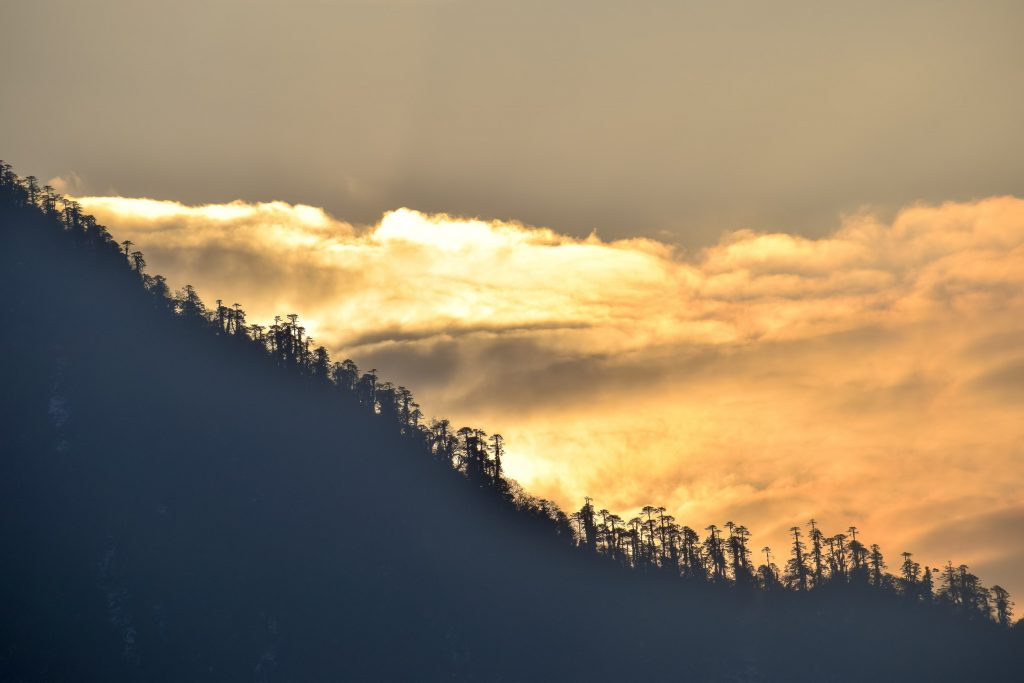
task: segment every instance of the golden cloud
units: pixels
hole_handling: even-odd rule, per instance
[[[175,202],[114,197],[84,197],[77,200],[121,239],[130,239],[144,249],[151,268],[178,286],[192,282],[204,298],[243,302],[252,321],[298,311],[319,343],[412,388],[428,412],[505,434],[509,445],[508,469],[530,489],[572,508],[586,495],[626,513],[647,503],[664,505],[693,527],[732,519],[753,529],[762,542],[783,543],[785,529],[815,516],[828,531],[854,524],[891,554],[911,549],[923,563],[971,562],[985,579],[1024,591],[1024,535],[976,533],[983,520],[1019,520],[1024,502],[1024,201],[1010,197],[904,208],[889,222],[870,215],[848,216],[834,233],[822,239],[738,231],[693,256],[657,241],[580,239],[517,223],[467,219],[402,209],[385,214],[375,226],[353,226],[312,207],[277,202],[187,206]],[[941,533],[943,525],[968,530],[955,548]]]

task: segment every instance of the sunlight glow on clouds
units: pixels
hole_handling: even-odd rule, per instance
[[[509,471],[532,491],[573,509],[589,494],[602,506],[628,513],[646,503],[664,505],[694,528],[731,519],[752,528],[760,541],[780,545],[786,528],[814,516],[832,533],[855,523],[896,562],[897,552],[910,548],[922,562],[966,561],[989,581],[1024,592],[1024,577],[999,574],[1024,565],[1023,535],[965,534],[957,548],[941,533],[946,524],[976,530],[984,520],[1019,519],[1024,503],[1024,200],[1011,197],[905,208],[889,223],[870,215],[847,216],[833,234],[816,240],[788,234],[730,233],[714,246],[690,256],[654,240],[575,239],[545,228],[396,210],[373,226],[352,226],[317,208],[280,202],[187,206],[171,201],[89,196],[78,200],[119,240],[130,239],[144,250],[152,272],[162,272],[176,288],[191,282],[207,301],[242,302],[253,322],[297,311],[318,343],[412,389],[428,413],[506,435]]]

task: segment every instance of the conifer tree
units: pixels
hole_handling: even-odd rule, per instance
[[[793,537],[792,550],[792,555],[787,565],[787,578],[792,586],[799,590],[804,591],[808,590],[808,569],[806,564],[805,549],[805,545],[801,538],[800,527],[794,526],[790,530]]]

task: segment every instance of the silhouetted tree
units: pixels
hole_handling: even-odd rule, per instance
[[[787,565],[787,579],[791,585],[802,591],[808,590],[808,569],[806,565],[805,550],[805,544],[801,539],[800,528],[794,525],[790,530],[793,537],[792,550],[792,555]]]
[[[875,586],[880,588],[884,586],[885,582],[885,573],[886,565],[880,547],[876,544],[872,544],[870,548],[869,561],[871,572],[871,583]]]
[[[826,539],[829,549],[829,559],[830,573],[831,577],[846,580],[847,570],[846,536],[840,533]]]
[[[681,537],[682,575],[687,578],[703,580],[707,577],[702,557],[699,536],[696,531],[688,526],[682,526],[681,531]]]
[[[146,264],[142,251],[133,251],[129,256],[132,268],[141,278]]]
[[[205,321],[206,317],[206,308],[196,291],[190,284],[186,284],[182,290],[175,297],[176,305],[176,309],[179,314],[188,319]]]
[[[813,577],[814,585],[820,585],[824,579],[824,572],[823,549],[822,541],[824,537],[821,531],[816,527],[816,521],[812,518],[808,523],[810,528],[809,537],[811,541],[811,555],[813,570]]]
[[[149,278],[147,282],[147,288],[153,296],[163,306],[171,299],[170,291],[166,283],[166,279],[161,275],[156,275]]]
[[[770,547],[766,546],[761,549],[765,556],[765,563],[758,567],[758,580],[762,589],[767,590],[775,590],[783,587],[779,579],[779,574],[778,569],[771,559],[771,552]]]
[[[908,552],[904,552],[900,555],[904,558],[900,568],[901,574],[901,590],[905,596],[916,599],[919,595],[920,565],[916,562],[912,560],[912,553]]]
[[[491,467],[491,484],[497,488],[502,480],[502,463],[501,459],[503,454],[503,444],[504,440],[501,434],[496,433],[491,436],[491,440],[493,459],[493,463]]]
[[[924,602],[931,604],[934,598],[933,591],[933,573],[931,568],[925,567],[924,573],[920,587],[920,594]]]
[[[1009,627],[1012,620],[1014,603],[1010,599],[1009,593],[999,585],[994,585],[991,590],[993,598],[993,603],[995,611],[995,618],[996,622],[1005,627]]]
[[[716,526],[712,524],[705,528],[709,533],[704,542],[705,555],[709,564],[710,575],[717,581],[723,581],[726,577],[726,567],[727,565],[720,532]]]
[[[347,359],[335,365],[333,375],[334,381],[338,388],[350,393],[355,394],[359,379],[359,374],[358,367],[351,359]]]
[[[313,353],[310,369],[313,376],[326,383],[330,380],[331,368],[329,354],[326,348],[322,346],[317,346]]]
[[[38,183],[38,179],[34,176],[30,175],[25,178],[25,186],[27,193],[27,199],[30,204],[35,205],[38,203],[40,189]]]
[[[581,542],[591,550],[597,551],[597,528],[592,499],[586,496],[584,506],[576,513],[579,525],[581,537]]]

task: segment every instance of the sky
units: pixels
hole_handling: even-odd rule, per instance
[[[44,178],[75,174],[85,182],[81,194],[168,198],[192,204],[282,200],[319,206],[348,221],[368,225],[393,208],[520,221],[583,237],[595,229],[607,240],[643,235],[693,248],[715,243],[723,232],[744,228],[824,236],[840,215],[868,205],[889,213],[915,201],[962,201],[1019,192],[1023,173],[1024,43],[1018,38],[1024,10],[1019,2],[884,1],[666,2],[431,0],[232,1],[38,0],[6,3],[0,11],[0,57],[5,66],[0,111],[3,158]]]
[[[905,549],[923,563],[966,562],[984,579],[1024,596],[1024,204],[1024,8],[1017,2],[709,3],[506,2],[425,0],[325,2],[42,2],[0,8],[0,151],[20,174],[34,174],[78,199],[120,239],[132,239],[175,288],[190,281],[207,301],[241,302],[254,322],[295,311],[332,353],[412,389],[427,413],[506,436],[509,472],[535,493],[575,510],[585,494],[619,513],[659,504],[695,528],[732,519],[780,550],[785,530],[814,516],[830,534],[854,524],[886,550],[893,571]]]

